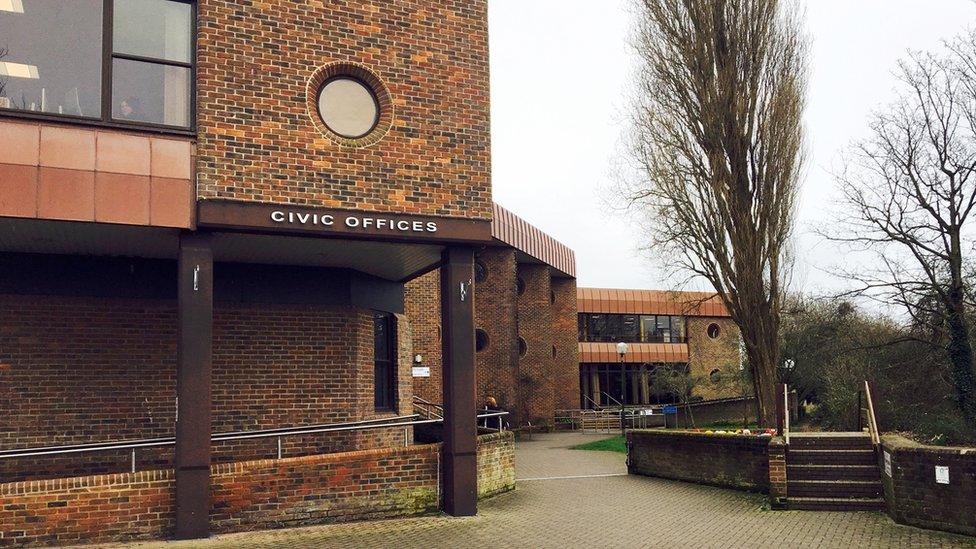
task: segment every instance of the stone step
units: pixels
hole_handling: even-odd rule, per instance
[[[828,498],[806,497],[787,497],[787,509],[794,510],[827,511],[876,511],[885,509],[885,502],[883,498]]]
[[[787,493],[788,497],[839,498],[874,498],[882,496],[882,486],[880,482],[876,481],[823,480],[788,480]]]
[[[870,436],[867,433],[837,433],[817,435],[792,435],[790,438],[790,448],[803,449],[871,449],[873,448]]]
[[[850,480],[881,481],[880,473],[876,465],[796,465],[790,464],[787,468],[787,479],[792,480]]]
[[[877,465],[874,451],[870,449],[858,449],[854,450],[840,449],[825,450],[819,449],[795,449],[791,447],[787,453],[787,465]]]

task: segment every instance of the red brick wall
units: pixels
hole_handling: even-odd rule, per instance
[[[900,523],[976,536],[976,449],[925,446],[896,435],[882,436],[882,446],[878,456],[884,488],[884,493],[890,516]],[[949,484],[936,483],[935,470],[936,465],[949,467]],[[892,475],[885,473],[884,460],[885,452],[890,456]]]
[[[212,531],[216,533],[297,526],[417,514],[438,508],[438,445],[383,449],[219,465],[213,468],[211,523]]]
[[[292,0],[256,3],[233,0],[203,0],[199,3],[198,38],[198,196],[207,199],[217,198],[490,219],[491,213],[487,14],[486,0],[315,2]],[[321,134],[314,125],[306,101],[306,84],[317,68],[334,61],[360,62],[376,73],[389,89],[396,110],[392,128],[379,142],[367,147],[341,147]]]
[[[173,436],[175,386],[176,326],[175,302],[164,300],[137,300],[113,298],[77,298],[0,295],[0,365],[0,413],[0,449]],[[214,317],[213,429],[220,432],[380,418],[373,410],[372,319],[367,310],[307,306],[243,305],[217,303]],[[126,451],[58,457],[0,461],[1,478],[36,478],[129,470],[131,457]],[[283,438],[284,454],[332,452],[404,444],[402,428],[355,433]],[[220,461],[272,457],[276,451],[275,439],[218,444],[213,459]],[[412,384],[409,375],[409,322],[401,323],[408,335],[400,338],[399,413],[410,413]],[[138,468],[168,467],[171,450],[146,449],[137,451]]]
[[[514,248],[488,248],[478,253],[476,259],[486,267],[487,277],[482,283],[475,283],[475,319],[476,327],[485,331],[489,339],[489,346],[476,354],[478,404],[482,405],[487,397],[493,396],[504,410],[515,410],[517,405],[516,371],[518,356],[516,317],[516,262]]]
[[[438,445],[403,447],[214,465],[211,469],[212,487],[211,523],[213,532],[229,532],[419,514],[436,509],[439,504]],[[0,545],[50,545],[166,538],[172,535],[174,516],[174,473],[169,469],[107,475],[0,484]],[[478,497],[486,497],[514,488],[514,437],[510,431],[478,437]]]
[[[551,284],[555,299],[552,305],[552,332],[556,353],[553,364],[552,381],[554,389],[554,409],[580,409],[580,394],[577,295],[576,279],[560,278],[553,278]]]
[[[627,432],[627,439],[630,450],[628,456],[629,473],[680,480],[725,487],[767,492],[769,488],[769,452],[770,437],[761,437],[749,435],[708,435],[694,432],[641,430]]]
[[[39,481],[0,484],[0,545],[59,545],[171,537],[174,525],[175,484],[172,470],[151,471]]]
[[[579,368],[577,326],[577,307],[575,279],[551,278],[549,267],[539,264],[518,263],[514,248],[498,247],[481,250],[475,258],[486,267],[487,278],[475,287],[475,326],[488,334],[489,346],[476,354],[477,399],[480,405],[489,396],[494,396],[502,408],[513,413],[508,419],[512,425],[551,423],[555,409],[579,408]],[[424,356],[424,365],[431,367],[431,378],[414,378],[414,393],[433,402],[441,402],[441,374],[439,273],[433,272],[408,283],[406,287],[406,314],[412,321],[414,352]],[[525,294],[518,296],[516,291],[518,276],[525,281]],[[526,340],[526,355],[519,358],[519,336]]]
[[[518,267],[518,275],[524,283],[524,292],[517,297],[518,323],[518,333],[526,342],[526,354],[520,357],[518,378],[520,407],[518,417],[518,425],[524,425],[530,421],[535,425],[552,422],[554,409],[553,364],[553,352],[554,340],[552,326],[552,309],[549,267],[542,265],[520,263]]]
[[[413,378],[413,393],[432,403],[442,403],[441,305],[440,298],[440,270],[435,270],[405,284],[405,315],[412,325],[412,335],[413,353],[422,355],[423,362],[417,366],[425,366],[430,368],[430,376]]]

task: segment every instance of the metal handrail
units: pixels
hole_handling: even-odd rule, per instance
[[[610,401],[614,402],[618,406],[622,406],[622,403],[616,399],[611,395],[604,391],[601,391],[601,394],[605,395]]]
[[[783,407],[784,413],[783,432],[785,443],[788,447],[790,436],[790,417],[789,394],[788,384],[783,383]]]
[[[876,448],[880,443],[880,437],[878,429],[877,419],[875,413],[869,382],[865,379],[864,384],[864,388],[865,398],[867,405],[869,433],[873,444]]]
[[[443,422],[444,418],[421,420],[418,414],[411,415],[331,424],[323,424],[293,428],[281,428],[253,431],[242,431],[211,434],[211,442],[279,437],[278,453],[281,458],[280,437],[289,436],[395,427],[402,427]],[[175,445],[175,437],[71,445],[25,448],[0,451],[0,459],[7,459],[40,456],[62,455],[86,452],[93,452],[115,450],[134,450],[139,448],[160,447]],[[510,413],[505,411],[477,414],[476,419],[505,416]]]

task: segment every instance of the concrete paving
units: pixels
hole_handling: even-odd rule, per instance
[[[608,437],[604,435],[559,434],[538,435],[532,440],[519,443],[517,453],[517,490],[482,503],[478,517],[458,518],[438,516],[227,535],[205,541],[137,544],[151,549],[176,549],[185,547],[244,548],[326,547],[331,548],[498,548],[721,547],[974,547],[976,539],[896,525],[882,513],[852,512],[766,511],[764,496],[674,481],[626,475],[623,454],[570,450],[569,446]]]

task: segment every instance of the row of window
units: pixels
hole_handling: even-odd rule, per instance
[[[583,342],[612,342],[681,343],[686,341],[685,322],[685,316],[620,314],[586,313],[579,313],[578,318],[579,340]]]
[[[0,108],[107,122],[187,128],[192,125],[192,101],[194,34],[194,7],[192,2],[172,0],[14,0],[0,4],[0,93]]]
[[[490,340],[486,331],[478,327],[475,332],[475,348],[476,352],[480,352],[488,348],[490,344]],[[518,337],[518,353],[520,357],[524,357],[527,353],[528,347],[526,340],[522,337]],[[551,353],[554,358],[557,354],[557,349],[554,344],[551,348]]]

